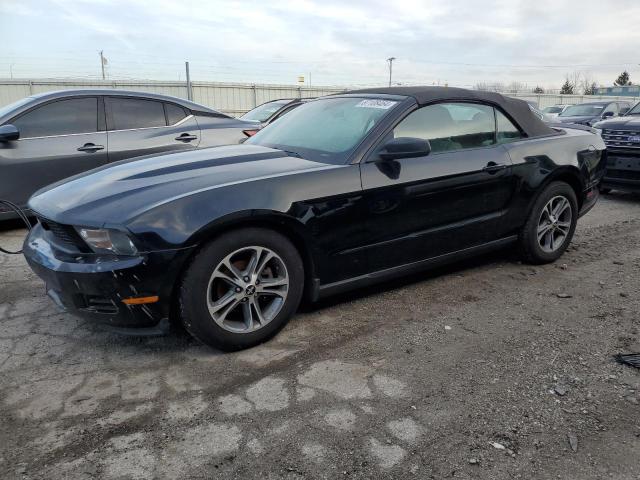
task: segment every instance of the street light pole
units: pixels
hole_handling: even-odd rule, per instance
[[[105,80],[105,68],[104,70],[105,61],[103,53],[103,51],[102,49],[99,53],[100,57],[101,69],[102,75],[102,79]]]
[[[389,64],[389,87],[391,87],[392,81],[392,67],[393,61],[397,58],[393,57],[391,57],[387,59],[387,61]]]

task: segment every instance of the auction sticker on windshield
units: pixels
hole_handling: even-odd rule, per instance
[[[388,100],[376,99],[367,99],[362,101],[355,105],[355,107],[364,108],[371,108],[388,109],[392,107],[397,104],[397,102]]]

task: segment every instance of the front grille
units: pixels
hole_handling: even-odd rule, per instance
[[[635,137],[640,137],[640,131],[632,131],[605,129],[600,133],[605,143],[609,147],[627,148],[636,149],[640,149],[640,141],[630,141],[630,138]]]
[[[635,180],[640,181],[640,171],[626,170],[607,170],[606,175],[607,178],[623,179],[630,180]]]
[[[77,249],[81,252],[88,253],[91,251],[74,228],[71,226],[57,223],[42,217],[38,216],[38,219],[44,230],[51,232],[55,238],[59,240],[66,245],[71,246]]]

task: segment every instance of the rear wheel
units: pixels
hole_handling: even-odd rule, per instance
[[[287,323],[298,307],[303,291],[304,271],[302,261],[294,245],[285,237],[271,230],[254,228],[246,228],[227,233],[202,248],[192,261],[185,275],[181,286],[179,303],[182,321],[186,329],[195,337],[204,343],[223,350],[236,350],[250,347],[265,341],[274,335]]]
[[[545,188],[536,201],[530,214],[521,232],[519,241],[524,258],[531,263],[549,263],[558,259],[564,252],[572,239],[576,226],[578,214],[578,206],[575,193],[571,186],[563,182],[553,182]]]

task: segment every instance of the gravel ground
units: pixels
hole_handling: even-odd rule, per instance
[[[114,335],[69,315],[58,313],[21,257],[0,255],[0,478],[234,478],[243,479],[310,478],[603,479],[640,479],[640,371],[614,363],[614,353],[640,351],[640,196],[617,194],[606,197],[580,222],[572,247],[557,264],[538,267],[520,264],[513,253],[505,252],[335,299],[299,314],[275,340],[252,350],[231,354],[217,353],[178,333],[162,338],[133,339]],[[24,231],[0,231],[0,245],[17,244]]]

